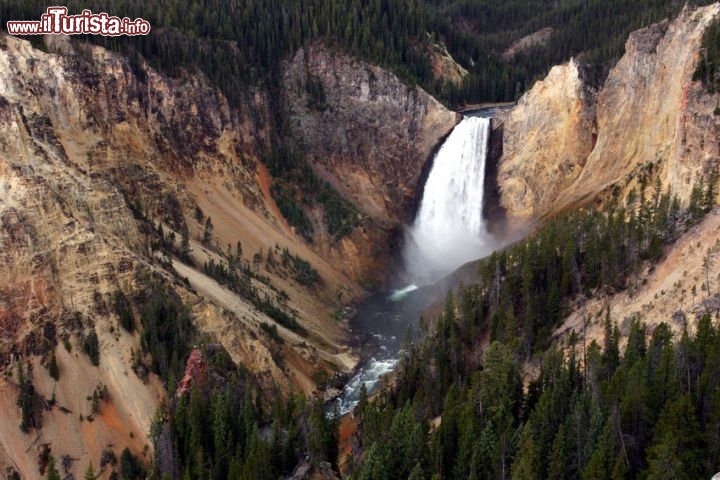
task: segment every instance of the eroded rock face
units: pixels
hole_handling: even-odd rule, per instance
[[[187,225],[183,211],[193,204],[191,198],[176,184],[192,176],[223,172],[235,181],[238,195],[250,204],[260,205],[262,197],[254,182],[255,162],[242,163],[257,153],[263,133],[249,111],[230,109],[224,97],[198,80],[170,81],[149,70],[142,84],[122,58],[95,46],[83,54],[53,55],[34,50],[28,42],[2,36],[0,45],[0,249],[5,266],[0,273],[3,294],[0,306],[2,328],[18,318],[29,325],[49,316],[61,317],[62,311],[73,310],[86,315],[94,314],[99,300],[124,284],[131,286],[138,266],[152,264],[145,241],[129,207],[135,198],[144,214],[179,231]],[[15,343],[14,331],[1,340]]]
[[[497,120],[503,131],[503,156],[499,165],[497,177],[501,193],[500,204],[510,218],[525,219],[532,218],[551,208],[560,193],[578,177],[592,148],[595,134],[595,123],[592,92],[585,86],[578,65],[572,60],[569,64],[554,67],[544,81],[539,82],[523,96],[516,107],[510,111],[501,113]]]
[[[283,79],[284,94],[291,129],[307,148],[309,157],[317,172],[364,213],[380,224],[387,227],[411,219],[414,199],[419,192],[422,174],[434,148],[452,129],[460,119],[422,89],[406,87],[394,74],[318,46],[297,52],[288,66]],[[308,82],[320,82],[324,102],[309,93]]]
[[[699,57],[702,37],[707,27],[720,14],[720,4],[694,10],[685,9],[674,22],[655,25],[633,33],[626,43],[626,53],[613,69],[599,94],[597,107],[598,141],[582,173],[568,193],[567,202],[578,201],[593,192],[599,191],[642,166],[652,163],[660,168],[664,186],[671,185],[683,201],[688,199],[696,173],[707,168],[705,164],[710,159],[693,137],[705,134],[694,127],[695,119],[713,112],[711,107],[702,108],[702,85],[691,80]],[[693,92],[692,104],[689,103],[689,92]],[[713,153],[717,162],[717,147]]]
[[[7,371],[20,358],[35,362],[36,390],[48,400],[55,393],[58,403],[74,412],[68,416],[57,408],[44,412],[43,441],[53,443],[53,454],[82,459],[72,471],[77,477],[91,460],[96,466],[107,443],[141,453],[148,439],[151,418],[164,395],[163,385],[155,374],[141,378],[133,372],[133,352],[140,351],[139,338],[118,327],[112,295],[121,289],[139,311],[146,282],[158,282],[184,301],[201,331],[215,335],[236,361],[285,390],[315,390],[313,373],[333,365],[340,370],[352,368],[353,355],[338,345],[343,337],[343,324],[330,317],[337,288],[349,299],[360,290],[283,225],[265,185],[260,181],[259,160],[267,144],[267,103],[263,92],[249,87],[235,106],[201,77],[166,78],[151,69],[133,70],[126,59],[101,48],[62,42],[63,55],[35,50],[27,41],[0,36],[0,327],[0,371]],[[189,228],[192,253],[198,265],[218,254],[196,241],[204,227],[194,216],[197,204],[213,215],[214,241],[222,246],[242,240],[245,260],[276,245],[302,257],[319,270],[324,282],[313,292],[265,269],[275,286],[288,294],[288,305],[323,344],[316,347],[312,339],[296,339],[281,351],[258,325],[273,320],[199,271],[150,248],[158,223],[175,232],[177,243],[182,229]],[[26,479],[37,476],[37,464],[31,437],[20,433],[15,386],[4,375],[0,381],[2,411],[0,469],[12,464]],[[100,382],[108,388],[112,402],[88,427],[78,417],[91,413],[83,401]],[[100,365],[96,368],[83,356],[78,337],[94,327],[100,342]],[[56,385],[41,365],[42,356],[55,349],[62,374]],[[71,353],[58,344],[66,335],[74,348]],[[280,335],[294,334],[280,328]]]
[[[468,70],[461,66],[452,56],[443,42],[435,42],[430,38],[426,47],[426,51],[431,63],[433,72],[434,80],[451,83],[457,85],[461,85],[463,81],[469,74]]]
[[[175,394],[178,398],[192,391],[193,385],[202,385],[206,382],[207,368],[207,364],[203,358],[202,353],[199,347],[194,347],[187,361],[184,376],[178,384]]]
[[[321,49],[290,63],[285,86],[296,134],[304,140],[320,175],[329,180],[369,217],[352,234],[336,242],[322,241],[310,245],[288,228],[271,197],[267,170],[259,163],[269,144],[268,102],[263,90],[248,88],[234,105],[199,75],[170,80],[149,68],[132,68],[126,59],[103,49],[54,38],[53,43],[63,54],[45,53],[14,37],[0,37],[0,265],[0,372],[20,357],[36,362],[36,389],[48,399],[56,390],[58,404],[73,407],[100,383],[108,387],[113,406],[93,421],[91,437],[76,413],[71,419],[57,409],[45,412],[44,441],[64,444],[53,452],[96,463],[106,443],[142,452],[156,407],[164,395],[163,385],[154,374],[141,378],[132,371],[140,337],[118,328],[112,295],[121,289],[139,311],[147,281],[157,282],[188,305],[197,328],[222,343],[234,360],[244,364],[264,386],[307,392],[316,390],[315,373],[333,368],[348,371],[357,360],[343,344],[346,325],[331,314],[362,292],[354,280],[381,269],[396,227],[408,212],[434,145],[455,126],[456,116],[419,89],[405,87],[394,75]],[[241,240],[244,261],[286,249],[316,267],[323,282],[307,288],[263,259],[252,266],[273,285],[253,280],[256,289],[273,298],[282,290],[287,306],[312,335],[305,337],[278,324],[279,335],[288,341],[278,345],[260,326],[276,321],[204,274],[200,266]],[[19,430],[12,382],[2,378],[0,388],[4,416],[0,421],[0,468],[11,464],[32,479],[37,465]],[[177,235],[186,227],[196,267],[151,248],[160,225]],[[47,331],[56,340],[68,335],[72,343],[92,326],[97,332],[101,351],[99,368],[72,353],[48,340]],[[303,74],[307,65],[324,86],[324,108],[309,107]],[[41,356],[55,349],[62,374],[57,386],[40,365]],[[200,243],[205,220],[198,220],[196,206],[214,221],[213,249]],[[131,425],[134,441],[116,431],[116,424]],[[297,99],[290,94],[299,80]]]
[[[707,27],[720,13],[720,3],[694,10],[686,9],[675,20],[654,25],[631,34],[626,45],[626,53],[611,71],[605,84],[595,97],[586,89],[573,63],[552,70],[545,81],[537,83],[507,118],[499,118],[503,131],[503,154],[498,166],[499,202],[512,222],[528,221],[576,205],[589,202],[598,194],[617,184],[624,193],[634,186],[637,170],[651,165],[659,172],[664,188],[671,186],[680,199],[686,201],[698,176],[706,174],[718,165],[718,117],[712,113],[720,96],[709,95],[692,77],[699,57],[702,37]]]
[[[525,53],[529,50],[539,45],[541,46],[545,46],[552,36],[554,29],[550,27],[547,27],[519,39],[515,42],[503,52],[502,56],[504,60],[509,61],[513,59],[518,53]]]

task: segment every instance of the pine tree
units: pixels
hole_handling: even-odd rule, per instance
[[[716,202],[716,187],[719,177],[720,179],[719,173],[715,172],[710,175],[707,183],[706,190],[704,194],[703,203],[703,208],[706,213],[710,211],[715,206]]]
[[[480,399],[486,421],[491,422],[497,431],[501,433],[510,428],[514,419],[513,413],[517,403],[521,397],[522,385],[516,360],[510,350],[499,342],[495,342],[486,349],[483,358],[483,369],[480,375]]]
[[[124,478],[127,479],[132,480],[144,478],[146,473],[145,469],[139,459],[126,447],[122,452],[120,458],[120,469]]]
[[[99,342],[97,334],[94,327],[93,327],[89,333],[85,338],[83,345],[83,349],[90,359],[93,365],[98,366],[100,357]]]
[[[532,431],[532,426],[529,422],[522,431],[518,447],[518,453],[512,467],[512,480],[532,480],[542,478],[541,472],[542,468],[542,461],[537,443],[533,437]]]
[[[182,259],[187,260],[189,257],[190,251],[189,232],[187,226],[184,226],[181,232],[181,237],[180,254]]]
[[[211,217],[207,217],[204,228],[203,239],[203,243],[207,245],[211,242],[214,230],[214,227],[212,222]]]
[[[334,419],[329,418],[321,401],[313,401],[310,406],[310,410],[308,418],[308,429],[307,436],[308,452],[310,456],[310,460],[314,465],[318,465],[321,461],[327,461],[334,465],[337,459],[337,430]]]
[[[582,480],[610,480],[616,457],[618,445],[618,437],[617,430],[613,417],[607,419],[604,426],[598,443],[581,475]]]
[[[562,480],[566,478],[567,466],[566,435],[565,425],[563,423],[555,436],[548,461],[548,480]]]
[[[214,466],[216,477],[221,478],[225,478],[229,463],[230,457],[232,453],[230,440],[231,434],[229,430],[231,423],[231,417],[228,405],[229,401],[226,393],[219,394],[215,393],[212,397],[211,405],[212,415],[213,447],[215,453]]]
[[[616,324],[613,324],[611,320],[610,310],[609,306],[606,311],[606,314],[604,326],[604,352],[603,360],[605,372],[608,379],[614,374],[620,362],[619,341],[619,332]]]
[[[624,356],[624,361],[627,366],[631,366],[644,357],[646,353],[646,325],[638,320],[634,320],[631,324]]]
[[[408,480],[425,480],[425,476],[424,472],[420,463],[417,463],[411,472],[408,478]]]
[[[95,480],[96,476],[92,463],[93,462],[90,462],[85,472],[84,477],[85,480]]]
[[[27,434],[31,428],[40,428],[40,420],[42,413],[42,407],[33,383],[34,379],[32,363],[18,362],[18,385],[19,389],[18,398],[16,402],[17,406],[21,408],[21,420],[20,429]]]
[[[682,395],[681,397],[667,404],[661,413],[656,429],[654,445],[648,450],[648,478],[662,480],[668,479],[683,480],[702,478],[702,449],[704,445],[703,437],[694,407],[690,395]]]
[[[60,380],[59,379],[59,368],[57,362],[55,351],[53,349],[49,363],[48,368],[49,375],[56,381]]]
[[[47,471],[47,480],[60,480],[61,478],[60,474],[56,467],[54,458],[52,454],[49,454],[48,458]]]
[[[377,443],[373,443],[368,450],[366,458],[361,471],[360,480],[389,480],[389,473],[385,466],[385,459],[380,446]]]

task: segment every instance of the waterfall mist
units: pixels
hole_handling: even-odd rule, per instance
[[[495,243],[488,232],[482,215],[484,194],[485,169],[490,126],[490,118],[468,116],[453,130],[436,155],[424,189],[422,200],[414,223],[405,236],[404,260],[409,280],[417,284],[429,283],[452,271],[463,264],[490,254],[494,249]]]

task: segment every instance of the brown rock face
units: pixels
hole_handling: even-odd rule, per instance
[[[44,414],[43,441],[52,443],[55,456],[66,454],[97,465],[105,444],[142,453],[154,412],[164,395],[163,384],[153,373],[141,379],[132,368],[140,348],[139,334],[119,329],[112,296],[120,289],[133,302],[137,321],[149,278],[179,297],[190,310],[197,329],[221,342],[233,358],[255,373],[261,383],[289,390],[312,392],[320,372],[351,369],[357,359],[344,344],[346,322],[338,322],[333,314],[362,292],[352,280],[382,267],[395,226],[407,215],[433,146],[455,126],[456,116],[419,89],[405,87],[394,75],[321,49],[298,57],[288,65],[285,86],[294,134],[303,139],[315,167],[370,218],[341,241],[308,244],[287,226],[270,196],[267,171],[258,164],[269,143],[267,100],[263,91],[249,87],[236,106],[199,76],[169,79],[148,68],[134,69],[119,55],[56,38],[54,44],[63,54],[43,53],[18,38],[0,37],[0,348],[0,372],[20,357],[35,362],[37,392],[49,399],[56,391],[58,403],[74,412],[69,417],[56,407]],[[201,268],[168,256],[159,247],[158,225],[175,235],[175,246],[186,227],[194,265],[223,261],[221,253],[241,242],[243,263],[255,257],[253,288],[269,298],[278,298],[309,333],[302,335],[279,324],[252,304],[203,273]],[[29,479],[37,472],[29,435],[20,434],[13,381],[2,375],[0,389],[4,415],[0,419],[0,470],[11,464]],[[323,280],[312,286],[303,285],[267,259],[285,250],[309,262]],[[89,413],[84,399],[100,384],[107,386],[111,400],[91,424],[77,419]],[[82,355],[78,336],[93,326],[100,340],[100,365],[95,367]],[[324,101],[309,105],[306,65],[323,84]],[[40,362],[54,348],[62,374],[56,385]],[[198,221],[197,206],[213,221],[212,247],[200,242],[205,220]],[[283,343],[273,340],[263,327],[275,326]],[[54,343],[67,335],[73,353]]]
[[[93,316],[98,313],[104,298],[119,288],[132,288],[138,268],[155,263],[147,251],[146,239],[129,207],[135,201],[154,224],[163,222],[179,232],[187,223],[184,214],[195,202],[181,184],[193,176],[224,174],[233,182],[236,195],[251,205],[262,206],[262,196],[254,181],[256,164],[251,159],[261,149],[262,130],[249,110],[262,107],[259,99],[250,99],[246,110],[230,109],[224,97],[198,80],[170,81],[150,70],[142,83],[122,58],[96,47],[79,54],[55,55],[33,50],[28,42],[2,36],[0,43],[0,253],[5,268],[0,271],[0,317],[10,319],[1,326],[8,333],[0,341],[0,356],[24,331],[6,327],[21,319],[26,328],[67,311]]]
[[[449,133],[459,120],[457,116],[420,88],[411,88],[402,83],[396,76],[384,70],[317,46],[298,51],[288,66],[283,82],[290,126],[294,135],[302,141],[317,172],[363,212],[382,226],[388,227],[409,219],[425,166],[435,146]],[[309,93],[308,82],[319,82],[324,102]]]
[[[632,34],[626,45],[626,54],[611,72],[605,85],[598,96],[597,114],[598,134],[597,145],[588,159],[585,169],[568,193],[568,201],[573,202],[602,189],[643,165],[652,163],[661,168],[664,185],[672,185],[675,192],[684,200],[688,199],[695,174],[706,168],[707,151],[692,149],[701,146],[692,137],[697,134],[705,135],[694,127],[695,120],[712,112],[712,107],[703,112],[698,96],[702,97],[702,86],[691,81],[699,56],[702,37],[707,27],[720,13],[720,5],[716,4],[696,11],[685,10],[674,22],[651,26]],[[692,105],[688,101],[691,90],[693,94]],[[717,162],[717,142],[714,154]]]
[[[675,21],[654,25],[631,34],[626,45],[626,53],[610,73],[606,83],[594,98],[583,86],[572,63],[552,70],[545,81],[536,85],[502,123],[504,136],[502,157],[498,166],[499,202],[511,220],[524,221],[590,201],[599,193],[622,180],[621,191],[626,192],[633,186],[634,171],[652,165],[659,172],[664,188],[671,186],[682,200],[688,199],[693,181],[718,166],[718,117],[712,114],[719,97],[707,94],[699,82],[693,82],[692,77],[699,57],[702,37],[707,27],[720,13],[720,3],[693,10],[685,9]]]
[[[63,41],[63,55],[37,51],[26,41],[0,36],[0,305],[0,372],[14,367],[11,363],[22,357],[35,363],[37,391],[48,400],[55,391],[58,403],[74,413],[68,416],[57,408],[44,412],[43,441],[53,443],[53,453],[83,460],[72,470],[77,478],[90,460],[97,466],[102,449],[109,443],[141,453],[148,440],[150,422],[164,394],[162,383],[152,374],[144,381],[133,372],[133,352],[140,351],[139,336],[120,329],[112,295],[121,289],[140,311],[145,281],[159,282],[178,295],[189,308],[199,330],[214,336],[238,362],[285,390],[315,390],[315,373],[350,368],[356,359],[343,345],[344,323],[332,318],[333,311],[360,293],[357,285],[285,227],[266,188],[259,180],[258,163],[268,138],[266,100],[262,92],[249,87],[240,104],[231,106],[223,95],[198,76],[169,80],[151,69],[135,72],[124,58],[97,47],[82,47]],[[151,248],[159,223],[179,241],[181,229],[188,228],[191,254],[199,266],[209,259],[220,261],[219,251],[241,240],[245,262],[259,252],[266,259],[269,247],[288,250],[311,263],[323,280],[312,290],[260,263],[253,267],[273,285],[256,281],[253,286],[274,299],[279,290],[287,294],[287,306],[311,334],[304,338],[280,325],[278,334],[287,340],[282,348],[259,327],[275,321],[195,268]],[[11,464],[26,478],[36,478],[37,466],[30,446],[35,436],[20,433],[15,385],[3,375],[0,381],[3,417],[0,423],[0,470]],[[91,424],[78,420],[91,412],[85,400],[99,383],[107,386],[112,401]],[[100,339],[100,365],[95,367],[83,356],[78,338],[92,326]],[[214,222],[214,251],[198,242],[204,225],[196,220],[195,207],[199,205]],[[53,348],[62,372],[56,385],[39,362]],[[73,352],[55,344],[67,335]],[[52,341],[44,333],[53,332]]]
[[[545,46],[552,36],[554,31],[553,28],[547,27],[521,38],[515,42],[503,52],[502,57],[507,61],[511,61],[519,52],[525,52],[538,45]]]
[[[445,46],[442,42],[433,42],[432,39],[428,39],[428,43],[426,49],[427,55],[431,62],[435,80],[451,83],[456,85],[460,85],[469,73],[466,69],[456,62]]]
[[[594,122],[593,95],[584,84],[577,64],[572,61],[566,65],[553,67],[545,80],[537,83],[532,90],[525,94],[513,110],[501,113],[497,120],[503,135],[503,155],[498,168],[497,178],[501,193],[500,205],[511,219],[524,220],[538,216],[552,207],[562,191],[578,177],[592,148],[595,133]]]

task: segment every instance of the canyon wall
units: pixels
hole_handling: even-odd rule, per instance
[[[283,100],[289,132],[302,148],[316,175],[328,183],[344,198],[357,207],[362,218],[360,227],[338,240],[327,233],[322,222],[315,221],[314,247],[350,277],[363,280],[366,285],[377,286],[389,280],[385,275],[402,267],[395,264],[402,241],[401,226],[412,221],[435,150],[460,119],[459,115],[449,110],[419,87],[409,87],[394,74],[321,45],[315,45],[298,51],[287,64],[283,79]]]
[[[342,353],[336,345],[344,335],[341,324],[328,318],[330,306],[322,300],[308,301],[305,288],[287,288],[292,303],[306,302],[303,313],[326,326],[323,350],[313,351],[315,340],[296,350],[289,347],[281,354],[258,324],[273,321],[240,298],[235,309],[202,293],[203,287],[232,295],[196,269],[182,276],[156,244],[158,224],[179,241],[181,230],[189,229],[194,259],[199,266],[216,253],[196,240],[203,228],[192,213],[202,204],[207,214],[220,212],[214,187],[227,193],[229,209],[243,212],[254,221],[228,232],[233,225],[217,216],[216,244],[242,239],[249,256],[269,241],[254,230],[261,224],[267,232],[277,232],[287,247],[299,253],[293,236],[285,236],[270,213],[270,204],[257,180],[257,159],[267,138],[265,100],[259,92],[248,90],[245,104],[231,108],[221,94],[198,78],[166,79],[152,70],[134,71],[125,59],[99,48],[61,44],[63,54],[45,53],[16,38],[0,36],[0,260],[0,368],[4,373],[0,386],[4,414],[0,426],[0,467],[10,466],[27,478],[38,478],[38,447],[48,445],[58,461],[64,456],[77,459],[65,472],[80,476],[90,461],[99,466],[101,454],[111,444],[118,454],[126,446],[142,457],[150,454],[149,428],[156,409],[166,395],[159,377],[136,375],[140,335],[120,329],[113,296],[122,291],[140,311],[149,285],[160,285],[186,302],[201,332],[214,332],[236,361],[290,389],[313,390],[312,374],[333,363],[338,369],[349,368],[350,359],[332,357]],[[34,364],[35,389],[46,404],[41,431],[24,434],[19,430],[18,387],[14,374],[19,359]],[[94,367],[83,352],[83,338],[91,331],[98,332],[100,363]],[[323,272],[329,289],[350,282],[328,266]],[[104,385],[108,398],[96,412],[87,398]],[[46,366],[52,353],[58,358],[60,381],[51,380]],[[279,364],[280,354],[298,371]],[[302,251],[303,257],[319,263],[310,251]],[[34,446],[40,432],[43,441]]]
[[[436,145],[454,126],[458,118],[421,89],[408,87],[395,75],[319,46],[298,53],[286,64],[281,105],[286,109],[291,132],[300,142],[318,176],[328,182],[363,214],[361,224],[339,240],[326,234],[318,207],[304,206],[318,228],[312,242],[302,237],[284,220],[271,194],[272,179],[262,161],[271,143],[271,114],[266,90],[248,86],[233,104],[201,75],[186,73],[179,78],[167,78],[145,64],[65,37],[46,38],[46,53],[15,37],[0,36],[0,262],[0,362],[3,417],[0,421],[0,469],[13,468],[27,478],[38,476],[37,432],[21,433],[17,382],[12,376],[20,360],[34,364],[36,390],[45,402],[56,401],[43,412],[42,441],[56,456],[78,459],[65,473],[80,476],[90,460],[97,466],[105,449],[120,451],[126,446],[141,457],[151,455],[150,422],[166,393],[162,380],[152,373],[142,379],[137,373],[141,334],[121,329],[115,306],[116,293],[124,293],[138,320],[152,288],[160,288],[186,305],[200,334],[221,343],[234,360],[246,366],[263,387],[312,393],[336,371],[349,371],[358,359],[347,345],[347,304],[364,294],[356,280],[373,281],[387,273],[390,244],[397,240],[400,223],[412,216],[413,204]],[[238,264],[251,271],[250,285],[260,298],[269,298],[303,327],[278,323],[269,312],[208,276],[203,265],[228,263],[242,249]],[[311,286],[300,281],[283,260],[287,254],[308,262],[319,276]],[[82,352],[83,338],[94,329],[99,337],[100,361],[95,367]],[[323,109],[309,105],[308,74],[323,84]],[[89,399],[99,387],[106,386],[109,399],[93,414]],[[187,232],[188,258],[170,255],[168,249],[178,250],[183,232]],[[57,382],[49,376],[47,366],[54,353],[62,374]],[[206,236],[206,219],[212,219],[211,236]]]
[[[418,87],[408,87],[392,73],[321,46],[314,46],[297,52],[288,66],[283,81],[288,110],[288,122],[293,133],[305,146],[310,160],[319,173],[365,214],[384,226],[412,220],[414,203],[421,189],[422,173],[434,149],[459,121],[459,116],[446,108],[434,98]],[[313,102],[306,88],[309,81],[320,81],[325,102],[321,105]]]
[[[513,110],[500,112],[494,123],[495,135],[502,129],[502,157],[497,168],[497,182],[501,192],[500,205],[511,219],[527,220],[536,217],[552,208],[562,193],[580,174],[592,149],[596,134],[593,92],[584,84],[580,68],[574,60],[565,65],[553,67],[545,79],[536,83],[532,90],[525,94]]]
[[[657,169],[664,188],[670,187],[684,201],[688,201],[693,182],[718,166],[718,117],[713,114],[719,95],[710,95],[693,76],[700,54],[702,37],[708,25],[718,17],[720,6],[716,4],[695,10],[685,8],[677,19],[650,26],[632,33],[626,42],[626,51],[598,92],[593,92],[583,84],[581,72],[574,61],[553,69],[545,80],[538,83],[522,97],[517,107],[499,120],[497,128],[502,129],[503,147],[498,166],[499,203],[512,223],[521,223],[591,201],[599,194],[616,185],[621,193],[627,193],[636,183],[640,169]]]
[[[625,54],[610,72],[605,84],[596,93],[584,85],[581,71],[573,61],[553,69],[544,81],[538,83],[526,93],[515,108],[497,117],[492,145],[497,168],[497,201],[491,213],[514,226],[537,223],[555,214],[614,198],[622,203],[634,189],[638,193],[643,177],[647,183],[646,199],[653,194],[657,181],[664,192],[671,190],[683,204],[688,205],[693,188],[720,168],[720,117],[713,112],[720,103],[720,93],[710,94],[701,81],[694,81],[693,76],[702,54],[702,39],[706,28],[720,17],[720,3],[694,10],[686,7],[676,19],[656,24],[632,33],[627,40]],[[685,328],[693,332],[696,318],[717,308],[719,277],[713,271],[719,259],[720,210],[716,206],[700,224],[692,228],[664,250],[663,258],[657,264],[643,269],[638,280],[628,290],[595,295],[591,300],[581,298],[572,303],[567,317],[554,334],[559,339],[582,330],[585,341],[602,341],[604,312],[611,311],[624,340],[632,320],[639,319],[647,324],[649,332],[661,322],[666,322],[679,338]]]

